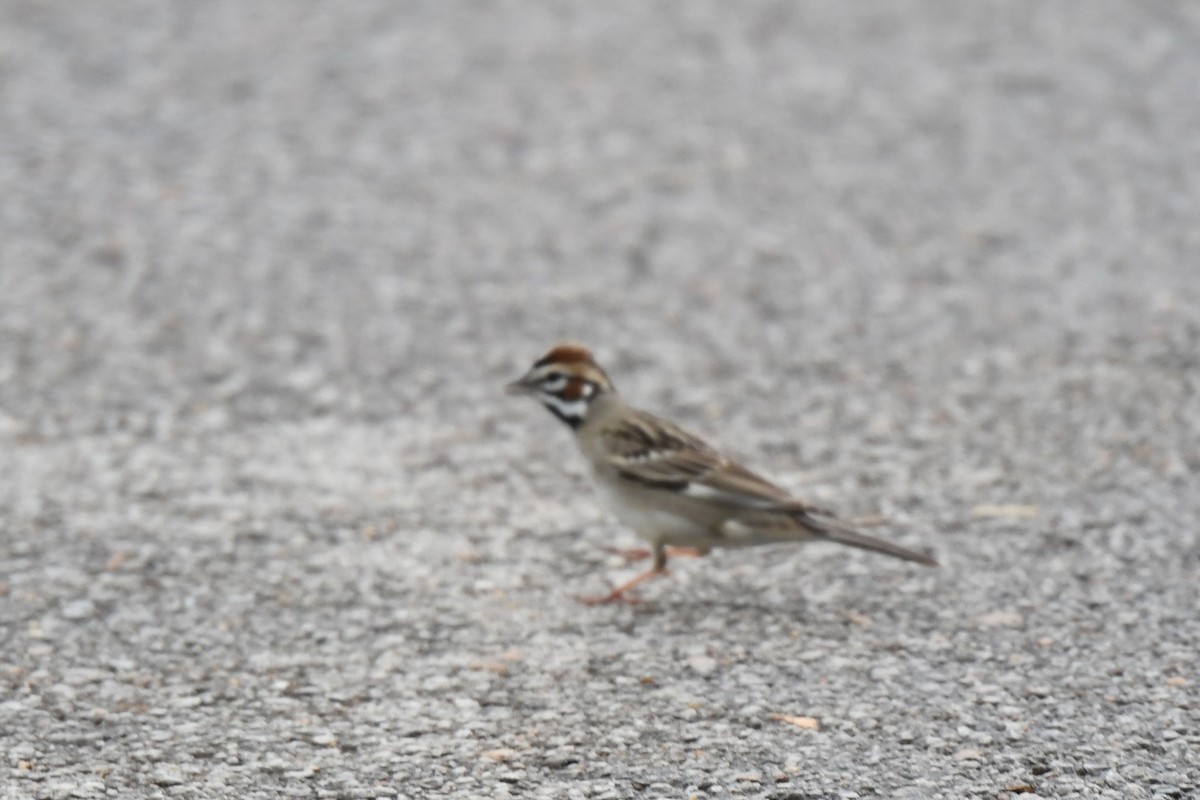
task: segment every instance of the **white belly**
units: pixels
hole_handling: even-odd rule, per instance
[[[702,546],[713,538],[711,531],[688,518],[645,502],[639,502],[630,495],[618,493],[607,481],[599,479],[589,465],[587,473],[602,506],[622,523],[630,528],[642,539],[652,544],[660,543],[681,546]]]

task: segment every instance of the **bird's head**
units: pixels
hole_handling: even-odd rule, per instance
[[[535,363],[525,375],[507,386],[509,394],[528,395],[537,398],[557,417],[574,429],[585,422],[594,403],[603,396],[614,391],[612,384],[603,370],[598,366],[587,348],[575,343],[563,343],[554,347]]]

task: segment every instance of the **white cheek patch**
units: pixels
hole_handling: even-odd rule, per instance
[[[588,404],[587,400],[583,398],[572,401],[567,401],[556,395],[543,393],[541,397],[542,402],[555,413],[564,419],[575,420],[582,420],[585,416]]]

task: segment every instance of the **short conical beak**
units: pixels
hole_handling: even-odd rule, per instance
[[[534,393],[537,389],[524,377],[506,385],[505,390],[508,395],[526,395]]]

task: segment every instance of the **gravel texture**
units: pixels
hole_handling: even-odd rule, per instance
[[[316,2],[3,0],[0,4],[0,776],[0,798],[973,798],[1193,798],[1200,795],[1200,100],[1200,3]],[[634,572],[605,548],[636,543],[593,504],[567,434],[543,411],[499,391],[556,339],[589,341],[626,395],[699,431],[798,493],[854,516],[884,516],[880,534],[939,554],[936,571],[832,547],[763,548],[680,562],[633,607],[584,608],[573,601]]]

